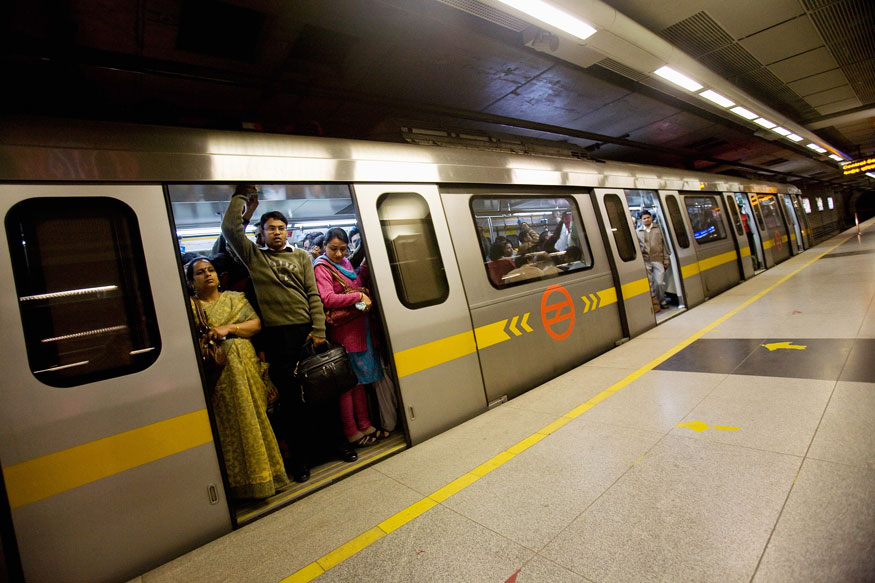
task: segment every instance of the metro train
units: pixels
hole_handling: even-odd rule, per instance
[[[8,576],[33,581],[116,581],[131,578],[219,537],[244,523],[226,490],[182,272],[181,253],[207,248],[218,234],[221,217],[237,183],[259,185],[262,211],[281,210],[289,219],[290,241],[330,226],[360,227],[398,400],[402,449],[416,444],[527,391],[811,246],[807,219],[795,186],[650,166],[404,144],[219,131],[31,119],[5,119],[0,140],[0,199],[7,250],[0,262],[2,328],[9,343],[0,358],[6,379],[0,397],[0,459],[3,469],[3,557]],[[635,231],[638,212],[650,209],[672,252],[666,275],[668,309],[654,303]],[[495,241],[509,242],[508,259],[535,269],[508,271],[495,278],[488,250]],[[522,230],[535,231],[551,242],[534,253],[519,252]]]

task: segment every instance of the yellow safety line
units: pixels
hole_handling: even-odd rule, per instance
[[[183,451],[211,442],[213,437],[206,409],[172,418],[2,468],[10,506],[14,509]]]
[[[673,356],[709,332],[845,242],[854,236],[850,235],[727,313],[589,400],[568,412],[551,423],[431,494],[402,510],[380,524],[282,580],[281,583],[308,583],[328,569],[365,548],[380,538],[404,525],[499,467],[597,404],[603,401],[660,364]]]

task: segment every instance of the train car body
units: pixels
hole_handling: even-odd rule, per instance
[[[180,257],[181,250],[206,249],[218,233],[219,219],[237,183],[254,183],[264,191],[263,210],[284,210],[294,239],[315,226],[360,226],[370,268],[406,440],[411,446],[538,385],[651,328],[665,317],[706,300],[809,245],[795,187],[656,167],[395,144],[245,133],[14,119],[5,121],[0,146],[0,203],[9,253],[0,261],[0,302],[7,345],[0,358],[6,378],[0,397],[0,452],[8,523],[2,532],[7,568],[31,581],[110,581],[127,579],[230,531],[240,521],[227,497],[210,404],[202,383]],[[661,310],[652,296],[636,230],[636,213],[651,209],[671,251],[665,285],[672,309]],[[552,242],[545,252],[522,252],[532,229]],[[512,257],[489,258],[490,246],[509,239]]]

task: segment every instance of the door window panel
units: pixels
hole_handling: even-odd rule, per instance
[[[15,205],[6,215],[5,222],[29,364],[36,378],[49,386],[70,387],[141,371],[157,360],[161,345],[138,223],[133,210],[121,201],[106,197],[31,198]]]
[[[690,244],[689,237],[681,213],[677,199],[673,196],[667,196],[666,199],[668,214],[674,230],[678,245],[682,248],[689,248]]]
[[[449,295],[449,287],[427,201],[418,193],[385,193],[378,199],[377,208],[398,298],[407,308],[414,309],[443,303]]]
[[[715,196],[695,196],[685,195],[684,200],[692,228],[694,237],[699,244],[705,244],[727,238],[723,224],[720,207]]]
[[[477,230],[486,274],[493,287],[499,289],[592,268],[592,257],[578,208],[571,197],[548,198],[543,196],[528,195],[503,196],[474,196],[471,201],[471,211]]]
[[[770,195],[757,195],[760,203],[760,209],[767,228],[768,230],[783,228],[778,212],[777,203],[774,196]]]
[[[634,242],[630,231],[625,209],[619,196],[615,194],[607,194],[604,198],[605,207],[608,215],[610,226],[620,257],[625,263],[634,260],[637,256],[637,237]]]

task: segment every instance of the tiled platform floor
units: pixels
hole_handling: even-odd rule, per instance
[[[591,583],[672,581],[807,582],[875,581],[875,225],[861,236],[848,238],[817,261],[811,261],[843,240],[830,240],[663,324],[640,337],[508,403],[140,577],[141,583],[242,581],[395,582]],[[387,519],[406,509],[415,519],[402,514],[397,524]]]

